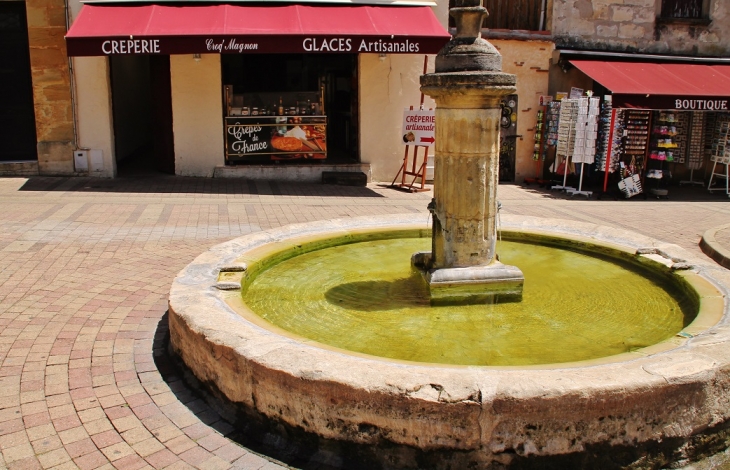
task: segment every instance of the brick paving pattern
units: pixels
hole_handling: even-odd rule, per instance
[[[368,188],[168,177],[163,176],[108,180],[85,178],[0,178],[0,396],[0,469],[134,469],[187,468],[214,469],[276,469],[283,465],[244,448],[226,437],[233,429],[201,399],[164,362],[165,315],[168,289],[174,276],[198,254],[215,244],[249,233],[293,223],[357,216],[402,213],[423,213],[425,224],[430,193],[406,193],[371,184]],[[697,244],[704,230],[730,222],[730,202],[689,190],[668,201],[632,199],[628,201],[571,199],[537,188],[503,185],[498,192],[505,213],[578,220],[621,227],[674,243],[701,255]]]

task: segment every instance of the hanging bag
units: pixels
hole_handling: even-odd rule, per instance
[[[635,167],[635,157],[633,157],[629,166],[623,170],[623,179],[618,184],[619,189],[627,199],[643,192],[639,175],[633,172]]]

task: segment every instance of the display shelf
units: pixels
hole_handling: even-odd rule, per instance
[[[705,112],[693,112],[691,116],[687,131],[688,137],[686,158],[683,162],[681,158],[678,163],[684,163],[686,167],[690,170],[690,176],[689,180],[684,180],[680,181],[679,185],[696,185],[703,186],[705,182],[694,179],[694,171],[699,169],[703,166],[704,158],[705,134],[706,136],[705,125],[707,121]]]
[[[713,164],[707,189],[711,192],[716,191],[725,191],[726,195],[730,195],[730,115],[724,114],[717,115],[715,126],[715,130],[713,134],[710,160]],[[715,186],[718,179],[724,179],[724,188],[721,185]]]
[[[632,110],[625,110],[624,117],[625,137],[622,147],[622,152],[625,157],[621,159],[628,164],[633,158],[637,173],[641,173],[645,167],[645,158],[649,149],[649,131],[651,122],[651,112],[644,110]]]
[[[557,146],[558,132],[561,103],[560,101],[550,101],[547,106],[545,115],[546,127],[546,131],[545,148],[542,150],[546,151],[548,146]]]
[[[543,146],[545,134],[545,111],[541,109],[537,111],[535,130],[534,138],[533,161],[540,161],[543,154]]]
[[[596,160],[595,163],[597,171],[606,171],[606,160],[610,158],[609,151],[609,141],[611,137],[611,131],[612,99],[612,95],[606,95],[601,102],[597,130]],[[615,171],[615,162],[611,159],[608,166],[610,172]]]
[[[645,185],[650,193],[658,197],[668,197],[667,182],[670,176],[670,172],[667,163],[675,161],[675,156],[678,152],[679,146],[677,142],[679,119],[678,114],[668,111],[655,111],[653,115],[653,123],[650,141],[649,158],[646,168],[645,179]]]
[[[558,130],[555,167],[556,173],[563,177],[562,184],[552,186],[551,189],[565,190],[575,190],[575,188],[567,186],[567,176],[570,171],[570,158],[573,152],[576,138],[576,124],[578,113],[579,103],[577,99],[563,99],[561,102],[558,126]],[[560,173],[561,166],[563,171],[562,176]]]
[[[597,121],[600,111],[599,98],[580,98],[578,105],[578,113],[576,118],[575,133],[575,142],[572,157],[575,164],[580,163],[580,177],[578,190],[569,190],[568,192],[571,196],[580,195],[588,197],[592,195],[592,191],[583,191],[583,182],[585,170],[585,164],[592,164],[595,160],[595,156],[597,133]]]

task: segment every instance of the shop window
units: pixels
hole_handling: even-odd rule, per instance
[[[708,18],[709,0],[662,0],[661,13],[661,19],[676,19],[699,20]]]
[[[226,162],[231,165],[244,164],[317,164],[323,161],[330,163],[351,163],[359,161],[358,124],[357,54],[225,54],[221,56],[226,134]]]
[[[484,21],[483,28],[509,30],[521,30],[536,31],[540,29],[540,19],[542,4],[542,0],[482,0],[482,5],[488,10],[488,16]],[[457,0],[449,0],[449,8],[456,6]],[[453,18],[449,18],[449,27],[455,27]]]

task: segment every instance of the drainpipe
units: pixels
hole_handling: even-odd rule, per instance
[[[76,102],[76,85],[74,73],[73,60],[71,57],[67,57],[69,74],[71,102],[72,110],[73,132],[73,136],[74,140],[73,145],[75,150],[79,150],[78,141],[78,116]],[[64,2],[65,10],[66,32],[68,32],[70,25],[70,19],[71,11],[70,13],[69,2],[72,0],[65,0]]]

